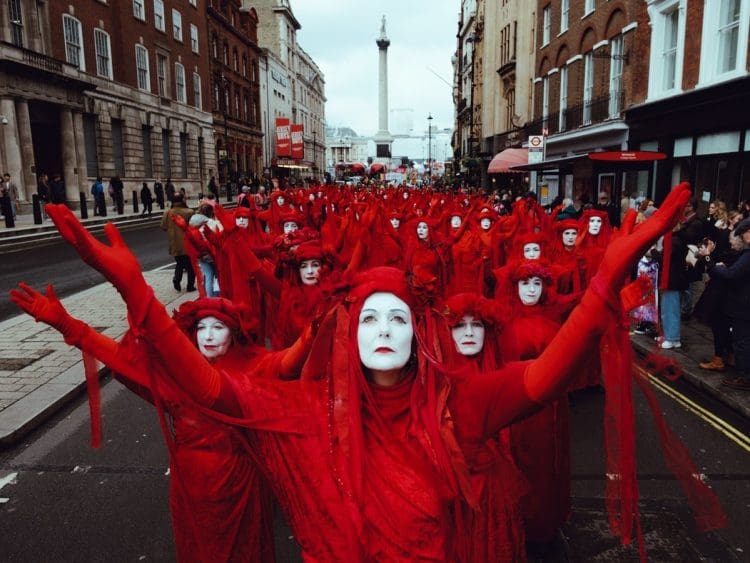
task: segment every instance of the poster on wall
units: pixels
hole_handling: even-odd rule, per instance
[[[291,146],[290,123],[289,118],[276,118],[276,154],[280,157],[286,156],[287,157],[291,156]]]
[[[291,155],[293,159],[303,159],[304,157],[303,124],[291,124]]]

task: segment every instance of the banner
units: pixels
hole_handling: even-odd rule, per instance
[[[295,159],[303,159],[304,157],[303,124],[291,124],[291,156]]]
[[[291,145],[290,126],[290,122],[288,118],[276,118],[276,152],[277,156],[291,156]]]

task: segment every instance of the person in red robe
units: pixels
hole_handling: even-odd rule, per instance
[[[158,340],[160,354],[176,348],[186,350],[170,361],[170,377],[199,404],[225,416],[240,417],[247,428],[245,435],[269,478],[307,561],[340,560],[451,560],[467,536],[456,529],[457,502],[477,506],[460,444],[479,446],[509,424],[531,414],[563,393],[584,357],[622,313],[611,304],[619,302],[618,293],[633,264],[650,244],[674,224],[690,193],[686,185],[677,186],[650,221],[634,232],[628,221],[625,235],[613,241],[589,290],[539,358],[529,362],[509,363],[485,376],[451,380],[425,368],[429,352],[418,331],[420,313],[404,272],[393,268],[376,268],[357,275],[345,299],[322,320],[300,381],[282,382],[254,377],[230,378],[184,344],[186,338],[154,297],[140,272],[137,260],[127,248],[114,225],[105,228],[112,245],[105,245],[92,237],[65,206],[48,206],[48,211],[63,236],[87,262],[110,280],[121,294],[143,338]],[[636,509],[627,493],[619,505],[618,519]],[[287,426],[283,431],[268,423],[282,417]],[[620,529],[626,541],[632,530],[627,526]]]

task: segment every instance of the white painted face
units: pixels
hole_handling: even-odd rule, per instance
[[[287,234],[298,230],[298,226],[296,222],[292,221],[285,221],[283,225],[283,230],[284,234]]]
[[[285,202],[285,200],[283,196],[278,196],[276,200],[277,205],[279,206],[283,206]]]
[[[429,233],[429,228],[426,222],[420,221],[416,228],[417,235],[420,240],[427,240]]]
[[[315,194],[311,193],[308,197],[309,201],[313,202],[315,199]]]
[[[367,368],[374,371],[387,372],[403,368],[408,362],[411,352],[413,333],[413,328],[410,308],[405,302],[392,293],[376,292],[371,295],[365,300],[360,314],[357,335],[358,350],[362,364]]]
[[[541,255],[541,246],[537,243],[526,243],[523,248],[523,252],[524,258],[528,259],[535,260],[539,259]]]
[[[602,217],[590,217],[589,220],[588,230],[589,234],[594,235],[598,235],[601,229],[602,225]]]
[[[403,199],[405,200],[409,198],[409,196],[408,192],[404,192],[403,195]]]
[[[299,266],[299,271],[301,280],[304,285],[316,285],[319,281],[321,265],[321,261],[317,259],[303,260]]]
[[[461,217],[457,215],[455,215],[451,217],[450,223],[452,228],[454,229],[458,229],[461,225]]]
[[[198,348],[202,355],[208,359],[212,359],[220,357],[226,354],[231,344],[232,339],[231,330],[227,327],[225,323],[213,316],[209,316],[200,320],[196,327],[196,340]]]
[[[562,233],[562,242],[565,247],[570,247],[574,246],[576,241],[577,235],[577,229],[565,229]]]
[[[480,220],[480,226],[482,229],[486,231],[490,229],[492,224],[492,220],[489,218],[485,217]]]
[[[478,354],[482,350],[485,338],[485,327],[482,321],[476,318],[472,315],[464,315],[462,319],[451,329],[451,334],[457,350],[461,354],[467,356],[472,356]]]
[[[543,289],[543,283],[542,279],[536,276],[527,279],[518,281],[518,295],[523,305],[530,306],[536,305],[539,301],[542,295]]]
[[[391,225],[392,225],[394,229],[398,230],[398,229],[400,226],[400,221],[399,219],[395,217],[390,219]]]
[[[247,217],[241,216],[235,218],[235,223],[238,228],[247,229],[249,225],[249,218]]]

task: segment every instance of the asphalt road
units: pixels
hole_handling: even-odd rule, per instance
[[[0,452],[0,551],[3,562],[170,561],[174,558],[167,502],[167,457],[153,408],[112,381],[103,387],[104,444],[98,451],[88,447],[88,407],[83,397],[12,449]],[[682,382],[672,388],[688,400],[698,402],[717,419],[695,414],[657,390],[659,408],[677,435],[687,444],[700,474],[716,492],[729,519],[729,527],[714,533],[699,534],[684,495],[664,464],[651,415],[644,400],[636,393],[636,420],[642,520],[649,561],[750,561],[750,532],[747,519],[750,512],[750,453],[747,443],[736,438],[750,435],[750,422],[713,402],[689,385]],[[571,411],[573,513],[557,547],[544,561],[638,561],[633,547],[623,548],[609,534],[603,499],[605,483],[602,428],[604,395],[597,392],[575,394]],[[53,280],[64,295],[101,282],[101,278],[81,263],[64,244],[56,244],[17,256],[4,255],[0,285],[5,302],[8,289],[22,278],[38,286]],[[170,263],[163,234],[154,227],[123,233],[146,269]],[[275,524],[278,562],[300,561],[290,533],[280,519]],[[717,430],[715,420],[734,429],[735,433]]]
[[[73,249],[62,240],[41,243],[37,248],[11,252],[3,252],[0,258],[0,322],[19,313],[8,297],[9,291],[23,281],[41,290],[49,283],[53,283],[57,294],[62,297],[75,293],[104,282],[103,277],[79,259]],[[143,270],[148,270],[174,262],[168,253],[166,235],[159,229],[158,224],[146,223],[138,227],[121,230],[123,237],[140,261]],[[97,238],[105,240],[104,234],[98,234]]]

